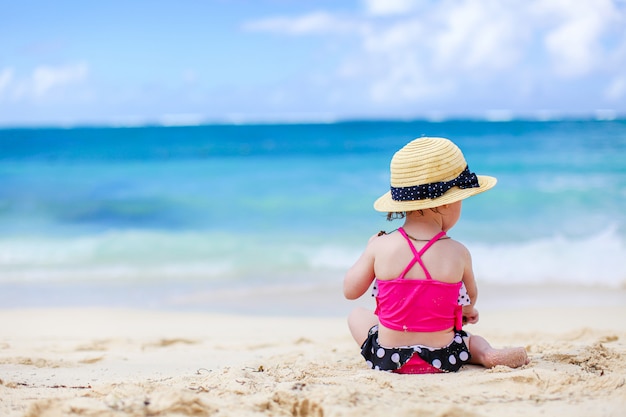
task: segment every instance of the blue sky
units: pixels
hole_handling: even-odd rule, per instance
[[[551,117],[584,115],[609,118],[626,115],[626,0],[413,0],[313,1],[305,0],[105,1],[101,2],[24,0],[18,1],[0,0],[0,126],[99,124],[130,125],[147,123],[190,124],[209,122],[306,121],[366,118],[422,118],[471,117],[506,118],[513,116]]]

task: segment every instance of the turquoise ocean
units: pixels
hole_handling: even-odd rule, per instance
[[[400,221],[389,222],[372,208],[373,201],[389,189],[389,162],[395,150],[419,136],[447,136],[461,147],[472,171],[499,178],[495,189],[465,201],[461,220],[449,234],[471,249],[478,282],[499,286],[578,287],[623,290],[626,286],[626,120],[502,121],[460,120],[456,121],[374,121],[303,124],[45,128],[0,129],[0,308],[77,306],[132,307],[213,311],[233,300],[290,291],[315,292],[323,288],[339,288],[344,273],[358,257],[370,236],[380,230],[392,230],[402,225]]]

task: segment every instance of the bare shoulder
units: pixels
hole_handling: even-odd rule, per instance
[[[462,243],[458,241],[451,238],[446,240],[447,246],[448,244],[447,249],[454,252],[456,256],[462,257],[466,259],[470,259],[471,257],[470,253],[467,247]]]
[[[389,247],[391,235],[380,232],[380,233],[375,234],[370,237],[363,253],[362,258],[369,258],[371,259],[376,258],[379,254],[383,252]]]
[[[445,241],[450,243],[450,245],[454,245],[453,246],[463,250],[468,251],[468,250],[465,245],[457,240],[456,240],[452,238],[448,238],[450,239],[445,239]]]
[[[452,261],[465,263],[470,262],[470,255],[469,251],[464,244],[451,238],[446,239],[441,239],[426,252],[425,257],[428,259],[429,255],[441,259],[445,259],[447,263]]]
[[[370,239],[368,243],[368,247],[370,246],[374,248],[383,248],[398,241],[398,237],[402,238],[399,233],[392,232],[388,233],[382,231],[377,234],[373,235]]]

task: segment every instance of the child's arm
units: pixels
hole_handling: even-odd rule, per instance
[[[470,299],[470,304],[463,307],[463,315],[467,322],[473,324],[478,322],[479,316],[478,310],[474,307],[477,300],[478,293],[473,271],[470,252],[466,250],[466,256],[464,272],[462,280],[466,288],[467,294]]]
[[[375,277],[374,266],[374,262],[375,258],[374,254],[374,250],[377,234],[371,237],[366,248],[360,257],[352,267],[347,272],[344,279],[344,295],[346,299],[353,300],[358,298],[361,296],[367,291]]]

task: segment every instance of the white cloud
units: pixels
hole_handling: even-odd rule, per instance
[[[459,96],[490,97],[495,100],[504,97],[501,103],[532,100],[532,93],[554,85],[575,82],[583,77],[618,76],[626,66],[626,54],[618,52],[626,46],[624,24],[626,20],[626,9],[613,0],[512,0],[505,2],[494,0],[444,0],[435,2],[394,0],[363,0],[364,15],[349,16],[320,12],[292,18],[283,17],[250,22],[247,29],[293,35],[348,34],[358,39],[360,47],[346,52],[335,74],[327,76],[326,85],[363,95],[358,100],[397,105],[418,103],[427,100],[453,100]],[[605,90],[605,97],[617,100],[624,95],[624,81],[618,78]],[[556,102],[560,100],[555,90],[553,98]],[[602,92],[598,92],[598,100],[602,100]],[[335,90],[334,98],[341,95]]]
[[[575,2],[542,0],[536,3],[536,10],[542,12],[547,17],[551,17],[556,22],[547,31],[544,40],[546,48],[550,55],[555,73],[562,76],[571,77],[581,76],[589,73],[600,64],[604,54],[602,42],[603,37],[619,19],[620,12],[611,0],[582,0]]]
[[[8,89],[12,81],[13,77],[13,72],[14,72],[12,68],[4,68],[0,73],[0,99],[3,95],[3,92]]]
[[[477,70],[481,72],[506,69],[514,65],[519,61],[523,50],[522,46],[528,37],[526,26],[519,23],[525,20],[523,8],[519,7],[511,8],[509,3],[504,3],[492,1],[472,0],[457,4],[453,7],[441,8],[433,11],[437,22],[428,29],[433,35],[434,46],[432,50],[433,62],[439,70],[450,68],[466,70]]]
[[[88,66],[84,63],[79,63],[62,66],[50,66],[44,65],[36,67],[29,76],[22,77],[14,76],[13,70],[4,70],[0,75],[0,93],[5,92],[5,94],[15,100],[29,100],[31,99],[40,100],[50,96],[54,91],[62,88],[71,86],[85,81],[88,75]]]
[[[424,40],[428,39],[429,35],[427,28],[420,18],[411,17],[396,22],[392,25],[384,27],[378,27],[363,34],[362,43],[364,51],[370,54],[393,54],[399,51],[405,52],[418,50],[423,47]]]
[[[37,97],[42,97],[48,93],[52,89],[59,87],[84,81],[88,73],[87,65],[82,63],[61,67],[43,66],[37,67],[33,72],[31,79],[31,86],[33,94]]]
[[[419,2],[415,0],[364,0],[364,6],[367,14],[375,16],[383,16],[404,14],[415,10]]]
[[[626,98],[626,75],[620,76],[613,79],[604,93],[606,98],[611,101],[617,101]]]
[[[378,103],[386,103],[393,100],[401,102],[412,101],[417,101],[424,98],[433,97],[453,91],[455,87],[452,80],[446,79],[433,81],[429,76],[422,71],[420,63],[414,60],[410,61],[405,61],[400,65],[395,65],[390,68],[386,76],[374,80],[371,85],[369,91],[371,99]]]
[[[340,33],[352,32],[357,29],[353,22],[326,12],[314,12],[298,17],[275,17],[251,21],[244,23],[243,29],[248,31],[265,32],[270,32],[291,35],[320,34]]]
[[[339,73],[344,79],[350,77],[353,81],[358,80],[366,84],[370,99],[378,103],[412,103],[432,99],[438,100],[455,95],[462,87],[463,82],[473,78],[482,79],[515,67],[523,57],[519,45],[527,40],[529,34],[524,30],[516,30],[516,16],[499,2],[477,1],[465,1],[450,8],[450,2],[440,5],[435,4],[424,13],[414,14],[394,19],[388,24],[372,25],[372,29],[361,34],[362,49],[347,58]]]

